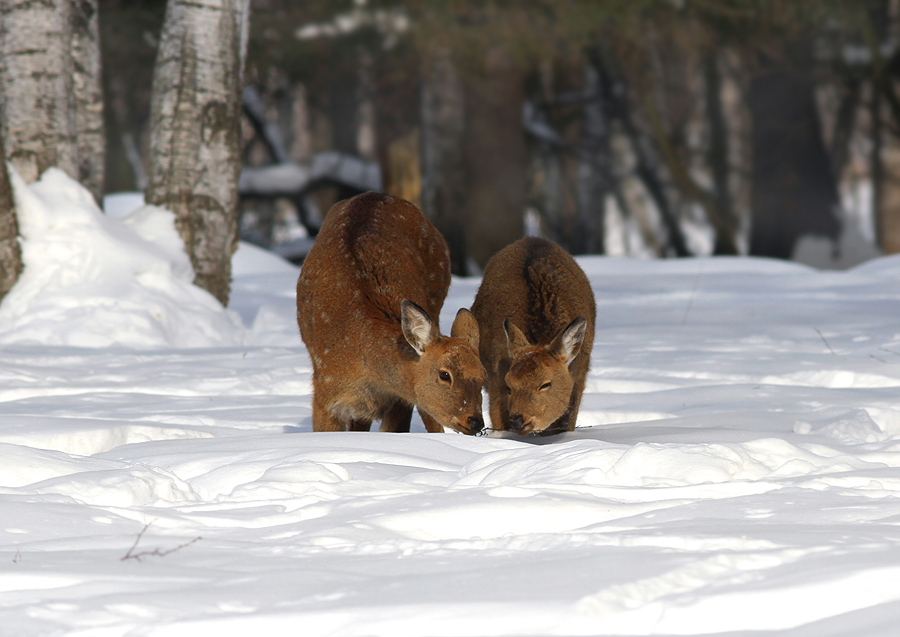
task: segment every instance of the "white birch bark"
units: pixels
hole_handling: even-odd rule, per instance
[[[103,113],[103,101],[97,0],[81,0],[72,3],[72,26],[73,86],[74,91],[78,170],[77,178],[94,196],[97,201],[101,203],[104,187],[106,144]]]
[[[231,276],[230,259],[237,245],[238,199],[237,183],[241,165],[240,144],[240,94],[243,52],[246,40],[247,0],[169,0],[153,80],[148,186],[146,196],[147,202],[168,208],[176,214],[178,227],[195,270],[195,283],[210,292],[224,304],[228,301]]]
[[[78,176],[75,140],[76,133],[72,75],[71,10],[73,3],[68,0],[0,0],[0,135],[4,139],[10,161],[27,183],[36,180],[43,171],[52,166],[60,168],[73,177]]]

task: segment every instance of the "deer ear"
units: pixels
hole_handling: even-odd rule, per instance
[[[458,312],[451,328],[451,337],[459,338],[467,342],[477,353],[479,348],[479,327],[477,321],[472,313],[467,309],[461,308]]]
[[[585,336],[586,330],[586,319],[583,317],[579,317],[574,320],[556,336],[548,348],[552,353],[568,364],[576,357],[579,352]]]
[[[528,340],[524,333],[507,318],[504,321],[504,328],[507,338],[508,353],[511,358],[515,359],[521,350],[530,345]]]
[[[439,332],[427,312],[412,301],[405,300],[401,301],[401,327],[406,340],[421,357],[426,348],[440,338]]]

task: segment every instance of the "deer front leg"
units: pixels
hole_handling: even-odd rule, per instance
[[[433,418],[429,415],[420,409],[419,408],[419,413],[422,419],[424,425],[426,429],[429,433],[444,433],[444,427]]]
[[[382,420],[380,427],[380,431],[385,432],[409,432],[413,408],[399,401],[394,403]]]

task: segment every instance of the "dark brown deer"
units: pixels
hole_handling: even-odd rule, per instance
[[[460,309],[453,324],[450,337],[442,336],[437,321],[450,283],[449,254],[444,238],[412,203],[390,195],[369,192],[341,202],[331,208],[302,267],[297,286],[297,317],[301,335],[313,362],[313,430],[319,431],[369,430],[374,419],[381,419],[381,431],[409,431],[412,409],[416,405],[428,432],[440,432],[446,426],[469,435],[482,431],[481,391],[486,375],[477,353],[479,336],[477,322],[468,310]]]
[[[588,370],[593,342],[596,307],[589,281],[574,259],[556,244],[541,238],[529,237],[509,245],[490,259],[472,309],[480,327],[480,356],[488,375],[487,385],[492,429],[512,430],[523,435],[533,433],[549,434],[574,430]]]

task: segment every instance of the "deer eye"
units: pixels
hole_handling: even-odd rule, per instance
[[[439,373],[439,377],[441,381],[449,383],[453,380],[452,379],[450,373],[445,370],[440,370]]]
[[[544,391],[548,390],[551,386],[551,382],[546,382],[539,387],[539,391]]]

